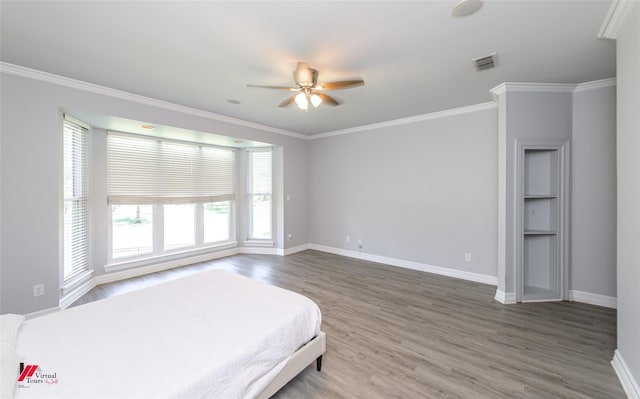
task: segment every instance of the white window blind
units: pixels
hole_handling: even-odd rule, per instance
[[[87,140],[88,130],[84,127],[65,117],[63,125],[64,200],[64,251],[63,255],[64,265],[63,278],[65,283],[79,274],[88,270],[88,177],[87,154]]]
[[[264,151],[251,151],[251,193],[255,195],[266,194],[272,194],[272,155],[270,150]]]
[[[109,132],[107,142],[108,204],[170,204],[226,201],[235,199],[233,180],[235,157],[235,150],[192,143],[175,142],[157,138],[138,136]]]
[[[249,175],[248,194],[250,217],[249,233],[248,238],[251,240],[267,240],[272,238],[272,153],[271,149],[253,149],[248,151],[248,162]]]

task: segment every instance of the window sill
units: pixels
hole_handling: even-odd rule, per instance
[[[144,266],[148,266],[156,263],[172,261],[184,258],[218,252],[221,251],[236,248],[238,243],[234,241],[227,243],[204,247],[195,248],[157,255],[146,256],[141,258],[130,259],[119,261],[115,261],[104,266],[105,272],[111,272]]]

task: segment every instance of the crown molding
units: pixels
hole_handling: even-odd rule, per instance
[[[530,92],[553,93],[572,93],[575,89],[577,85],[575,84],[542,83],[536,83],[520,82],[516,83],[512,82],[505,82],[489,90],[494,101],[497,101],[497,97],[507,92]]]
[[[398,119],[377,123],[339,130],[309,136],[310,140],[342,135],[371,130],[402,125],[415,123],[428,120],[441,118],[490,109],[497,108],[497,105],[493,102],[488,102],[457,108],[441,111],[420,115]]]
[[[599,80],[588,82],[577,84],[574,93],[591,90],[609,87],[616,86],[616,78],[616,77]]]
[[[266,132],[307,140],[308,136],[303,134],[256,123],[235,118],[199,109],[189,107],[123,91],[54,74],[0,61],[0,72],[28,78],[75,89],[116,98],[141,104],[178,112],[217,121],[255,129]]]
[[[572,93],[579,92],[612,86],[616,86],[616,77],[575,84],[536,83],[521,83],[505,82],[491,89],[490,91],[493,101],[497,103],[497,97],[508,92],[533,92],[556,93]]]
[[[629,12],[640,1],[636,0],[614,0],[611,4],[608,12],[603,22],[597,37],[601,39],[617,39],[620,29],[624,23],[624,21]]]

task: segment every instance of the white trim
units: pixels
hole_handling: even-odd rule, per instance
[[[503,304],[515,304],[516,302],[516,293],[512,292],[507,293],[498,289],[496,289],[496,293],[494,297],[495,300]]]
[[[42,81],[49,83],[93,93],[103,95],[178,112],[195,116],[259,130],[307,140],[308,136],[295,132],[243,120],[199,109],[189,107],[156,99],[99,85],[28,68],[4,62],[0,62],[0,72]]]
[[[27,320],[43,316],[49,314],[57,312],[63,309],[60,307],[52,307],[54,308],[50,308],[30,313],[24,315],[25,319]]]
[[[508,92],[534,92],[557,93],[573,93],[607,87],[616,85],[616,77],[574,84],[537,83],[531,83],[521,82],[517,83],[511,82],[504,82],[493,88],[490,91],[493,101],[497,103],[497,97]]]
[[[138,267],[142,267],[150,265],[164,264],[175,260],[179,261],[185,259],[194,259],[205,258],[211,254],[234,248],[238,245],[235,240],[230,242],[206,247],[192,248],[184,250],[178,250],[157,255],[151,254],[150,256],[134,257],[111,263],[104,266],[105,273]],[[154,222],[160,219],[154,215]]]
[[[361,126],[322,133],[309,136],[308,139],[311,140],[347,134],[383,128],[408,124],[415,123],[427,120],[436,119],[462,114],[490,109],[497,108],[497,105],[493,102],[487,102],[478,104],[451,109],[414,116]]]
[[[239,247],[230,249],[177,259],[162,262],[151,265],[139,267],[133,267],[129,269],[105,274],[95,277],[92,281],[94,287],[103,284],[152,273],[171,269],[177,267],[189,265],[238,254],[240,251]]]
[[[285,249],[282,251],[281,255],[285,256],[311,249],[311,244],[307,243],[307,244],[300,245],[298,246]]]
[[[578,85],[574,84],[541,83],[518,82],[504,82],[489,90],[495,103],[498,96],[507,92],[533,92],[556,93],[572,93]]]
[[[640,399],[640,386],[632,374],[618,349],[616,349],[611,364],[619,379],[623,388],[629,399]]]
[[[60,298],[59,303],[59,309],[65,309],[75,301],[81,297],[95,287],[95,285],[92,278],[89,278],[80,285],[76,286],[70,291],[62,291],[66,293]]]
[[[497,285],[497,277],[488,275],[473,273],[445,267],[429,265],[420,263],[371,254],[320,245],[311,243],[310,249],[369,261],[409,269],[446,276],[491,285]]]
[[[577,84],[575,90],[574,88],[574,93],[585,91],[598,89],[612,86],[616,86],[616,77],[604,79],[594,81]]]
[[[265,247],[269,248],[274,246],[274,242],[270,240],[248,240],[243,242],[244,247]]]
[[[274,255],[279,255],[278,251],[279,249],[278,248],[268,247],[241,247],[239,253],[244,254],[253,254]]]
[[[625,19],[629,12],[638,1],[636,0],[631,1],[627,0],[614,0],[611,4],[607,14],[603,22],[597,37],[600,39],[617,39],[619,31],[623,24]]]
[[[588,304],[610,308],[617,309],[617,298],[609,296],[574,290],[569,290],[569,300]]]

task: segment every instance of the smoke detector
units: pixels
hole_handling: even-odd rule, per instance
[[[483,4],[481,0],[460,0],[454,7],[452,11],[452,15],[459,18],[466,17],[471,15],[475,13],[481,9]]]
[[[490,69],[496,66],[497,62],[496,53],[489,54],[490,55],[473,59],[472,60],[475,70],[479,72],[485,70]]]

